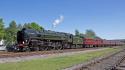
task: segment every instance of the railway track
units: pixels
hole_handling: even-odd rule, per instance
[[[107,48],[87,48],[89,49],[85,48],[87,49],[70,49],[62,50],[58,50],[54,51],[56,50],[51,51],[47,51],[37,52],[33,52],[23,53],[25,52],[21,53],[12,53],[8,55],[7,52],[5,55],[4,53],[4,57],[2,56],[0,59],[0,63],[4,63],[13,62],[25,61],[35,59],[41,58],[40,59],[48,58],[59,57],[64,56],[68,56],[76,54],[85,53],[93,51],[100,51],[105,49]],[[5,56],[6,54],[8,56]]]
[[[125,49],[123,50],[118,52],[114,54],[113,54],[110,56],[99,61],[98,61],[95,63],[91,65],[86,68],[82,69],[85,70],[116,70],[116,68],[119,64],[125,57]]]
[[[28,52],[15,52],[17,53],[11,52],[0,52],[0,58],[6,58],[11,57],[15,57],[28,56],[38,55],[49,54],[60,53],[69,52],[82,51],[96,49],[100,49],[98,48],[84,48],[80,49],[72,49],[58,50],[54,50],[46,51],[42,51]]]
[[[123,57],[122,58],[119,62],[118,61],[116,68],[115,66],[114,70],[125,70],[125,56]]]
[[[125,70],[125,59],[121,60],[121,64],[120,62],[119,65],[117,67],[116,66],[114,70]]]
[[[125,49],[123,49],[115,53],[109,54],[109,55],[98,58],[96,58],[86,63],[76,65],[70,68],[64,69],[65,70],[125,70]]]
[[[95,62],[92,64],[82,67],[82,70],[122,70],[120,69],[121,66],[123,68],[123,66],[122,65],[119,66],[119,64],[124,60],[124,64],[125,64],[125,60],[124,59],[125,59],[125,49],[114,54],[111,55],[112,56],[107,57],[100,60],[100,61]],[[123,70],[125,70],[125,68]],[[124,65],[125,66],[125,65]]]

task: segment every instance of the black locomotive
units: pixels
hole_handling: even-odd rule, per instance
[[[17,32],[17,43],[16,47],[18,50],[19,51],[38,51],[45,50],[49,50],[53,49],[56,50],[61,49],[59,50],[63,49],[68,48],[66,49],[71,48],[79,48],[83,47],[83,39],[79,37],[77,37],[69,33],[59,32],[57,32],[49,30],[44,30],[40,31],[32,29],[28,29],[24,28],[22,30]]]

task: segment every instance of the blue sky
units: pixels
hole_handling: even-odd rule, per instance
[[[108,39],[120,39],[124,38],[125,40],[125,0],[0,0],[0,18],[3,18],[6,26],[8,26],[9,22],[13,20],[14,20],[18,23],[25,24],[23,23],[30,22],[36,22],[43,26],[46,29],[58,31],[72,33],[74,33],[74,30],[77,29],[84,34],[86,29],[91,29],[95,31],[97,35],[103,38]],[[64,21],[55,28],[52,28],[52,23],[53,23],[55,19],[57,19],[60,15],[64,16]]]

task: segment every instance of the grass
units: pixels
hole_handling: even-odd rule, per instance
[[[23,62],[8,63],[6,63],[0,64],[0,70],[58,70],[71,66],[75,64],[79,64],[79,63],[87,61],[93,59],[91,58],[99,57],[105,55],[109,53],[118,51],[118,49],[111,48],[107,48],[101,51],[99,51],[89,52],[84,54],[84,53],[72,55],[70,56],[64,56],[51,58],[43,59],[39,59],[31,60]]]

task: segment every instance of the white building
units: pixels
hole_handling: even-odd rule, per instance
[[[0,43],[0,51],[2,51],[6,50],[6,46],[4,44],[4,40],[1,40]]]
[[[4,44],[4,40],[1,40],[0,43],[0,45],[3,45]]]

